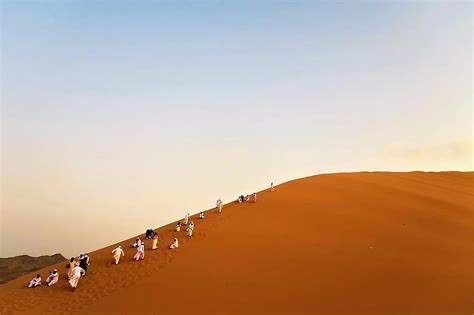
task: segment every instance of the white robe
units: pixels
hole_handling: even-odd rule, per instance
[[[121,257],[124,256],[124,252],[123,250],[120,246],[116,248],[115,248],[112,252],[114,256],[115,262],[115,264],[118,264]]]
[[[145,254],[144,245],[142,244],[141,243],[137,249],[137,252],[134,257],[135,261],[136,260],[142,259],[142,261],[145,257]]]
[[[184,224],[187,225],[189,221],[189,213],[187,214],[186,215],[184,219]]]
[[[170,249],[173,249],[179,247],[179,244],[177,239],[175,239],[173,243],[170,245]]]
[[[69,281],[70,284],[72,288],[76,288],[78,284],[80,277],[85,274],[85,273],[84,269],[78,266],[77,266],[73,268],[71,273],[72,275],[70,280]]]
[[[50,274],[46,280],[47,285],[50,286],[58,282],[59,276],[59,274],[57,273],[53,273],[51,274]]]
[[[37,278],[35,278],[37,277],[33,278],[30,282],[28,286],[29,288],[33,288],[38,286],[41,285],[41,277]]]

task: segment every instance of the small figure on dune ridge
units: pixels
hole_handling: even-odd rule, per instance
[[[189,223],[189,219],[190,215],[188,212],[185,216],[183,221],[184,225],[187,225]]]
[[[218,212],[220,213],[222,212],[223,204],[221,199],[218,199],[216,203],[216,207],[218,208]]]
[[[153,229],[147,229],[145,235],[145,239],[151,239],[153,236]]]
[[[205,217],[205,215],[203,211],[202,210],[199,214],[199,219],[204,219]]]
[[[158,233],[155,231],[153,234],[152,250],[156,250],[158,247],[157,248],[158,237]]]
[[[272,181],[271,183],[270,188],[271,191],[275,191],[274,185]]]

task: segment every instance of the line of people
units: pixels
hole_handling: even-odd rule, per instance
[[[73,257],[67,265],[68,271],[67,278],[73,292],[77,288],[80,278],[85,276],[87,270],[90,264],[90,259],[87,253],[85,254],[81,254],[77,259]],[[185,230],[187,236],[191,238],[195,228],[194,222],[190,220],[190,214],[188,213],[184,216],[183,223],[179,220],[176,225],[175,231],[180,233],[182,225],[188,226]],[[144,260],[145,256],[145,243],[139,239],[138,237],[131,247],[136,248],[136,253],[133,258],[135,261]],[[153,239],[152,244],[152,250],[156,250],[158,248],[157,244],[158,240],[158,233],[148,228],[145,233],[145,239]],[[49,287],[55,284],[59,281],[59,273],[57,269],[54,269],[49,275],[46,280],[47,287]],[[119,264],[120,259],[125,256],[125,252],[120,245],[112,251],[115,265]],[[40,273],[38,274],[28,283],[28,288],[34,288],[40,286],[42,281]],[[216,200],[216,206],[218,213],[222,213],[223,207],[223,203],[221,199]],[[179,243],[178,238],[174,238],[172,243],[169,245],[169,249],[174,249],[179,247]],[[237,200],[240,203],[251,199],[250,195],[240,195]],[[202,210],[199,214],[199,219],[205,219],[205,214]],[[253,192],[253,202],[257,203],[257,194]],[[275,189],[272,181],[270,187],[270,191],[274,191]]]
[[[245,202],[249,202],[252,199],[255,204],[257,201],[257,193],[254,192],[252,195],[248,195],[244,196],[245,195],[240,195],[237,199],[238,202],[241,203],[245,201]]]

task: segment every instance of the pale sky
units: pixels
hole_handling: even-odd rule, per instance
[[[2,1],[1,32],[1,102],[2,162],[1,257],[23,254],[38,255],[60,252],[68,256],[94,250],[181,218],[187,212],[196,212],[213,206],[219,197],[228,202],[239,195],[265,189],[271,181],[276,183],[320,173],[350,171],[473,170],[472,53],[472,4],[468,1],[353,2],[184,1]]]

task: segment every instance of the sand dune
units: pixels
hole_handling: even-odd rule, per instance
[[[121,241],[127,255],[118,266],[111,265],[111,250],[118,244],[90,253],[92,263],[86,277],[82,279],[77,291],[72,294],[65,279],[52,288],[27,289],[26,284],[32,277],[32,273],[0,286],[0,314],[265,314],[474,314],[474,173],[446,172],[377,173],[322,174],[277,185],[275,193],[266,190],[259,193],[258,203],[232,203],[225,206],[222,215],[210,209],[205,220],[193,219],[196,224],[195,235],[188,240],[182,232],[174,232],[174,223],[160,228],[159,250],[150,251],[151,241],[146,241],[146,259],[138,262],[130,260],[135,252],[130,246],[133,240]],[[177,234],[180,240],[180,247],[173,251],[166,248]],[[55,265],[64,277],[65,267],[63,263]],[[51,267],[40,270],[44,276]]]

